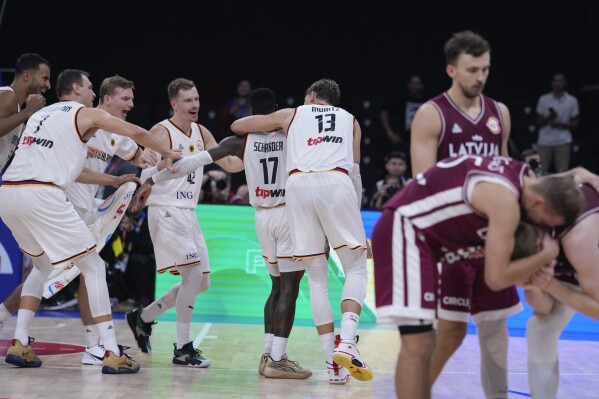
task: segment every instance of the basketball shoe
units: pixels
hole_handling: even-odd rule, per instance
[[[137,373],[140,369],[139,363],[134,360],[128,355],[124,351],[123,346],[119,345],[120,357],[111,351],[107,350],[105,353],[102,363],[103,364],[102,371],[103,374],[130,374]]]
[[[266,363],[267,359],[270,355],[270,353],[264,353],[261,357],[258,370],[260,375],[262,375],[264,374],[264,370]]]
[[[311,370],[304,369],[296,362],[288,359],[286,355],[279,361],[275,361],[269,356],[267,356],[263,373],[264,376],[268,378],[283,379],[304,379],[309,378],[312,374]]]
[[[152,325],[157,322],[145,323],[141,318],[141,314],[143,309],[141,306],[126,313],[126,319],[129,326],[132,332],[140,350],[144,353],[150,354],[152,350],[149,338],[151,334],[152,330]]]
[[[42,364],[42,362],[32,349],[31,344],[34,340],[32,337],[29,337],[27,346],[23,346],[19,339],[12,339],[6,355],[5,362],[15,365],[19,367],[40,367]]]
[[[85,351],[84,351],[82,356],[81,363],[87,365],[102,365],[105,354],[104,346],[99,343],[91,347],[86,347]]]
[[[328,376],[330,384],[344,384],[350,381],[351,375],[347,369],[338,365],[334,361],[332,364],[325,362],[327,366]]]
[[[208,368],[211,364],[210,360],[206,359],[201,355],[201,351],[193,347],[193,342],[186,343],[181,349],[177,349],[176,343],[174,343],[174,356],[172,362],[175,365],[179,365],[202,368]]]
[[[335,340],[335,347],[333,353],[333,361],[342,367],[345,367],[351,374],[354,378],[360,381],[368,381],[373,379],[373,373],[369,366],[363,361],[356,345],[359,339],[357,335],[355,340],[341,340],[340,335],[336,335]]]

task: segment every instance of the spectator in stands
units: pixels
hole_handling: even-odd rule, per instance
[[[577,128],[579,124],[579,106],[577,98],[566,92],[567,82],[564,73],[555,73],[552,78],[552,91],[539,97],[536,110],[537,116],[539,154],[541,162],[541,169],[546,172],[563,172],[569,169],[572,138],[572,130]]]
[[[203,179],[201,203],[220,204],[243,204],[242,199],[236,195],[235,191],[232,190],[231,185],[231,174],[222,170],[210,170],[204,174]]]
[[[383,195],[387,192],[387,188],[385,186],[385,180],[387,180],[389,175],[397,177],[399,188],[403,187],[409,180],[409,178],[406,174],[407,168],[407,159],[406,154],[400,151],[393,151],[384,158],[385,177],[382,179],[377,181],[369,196],[370,200],[370,206],[373,207],[375,197]]]
[[[380,120],[384,130],[394,149],[405,151],[407,153],[409,149],[411,123],[416,112],[425,100],[423,79],[418,75],[411,75],[407,82],[407,93],[403,94],[394,93],[385,99],[380,115]]]
[[[251,112],[249,102],[249,95],[251,91],[251,84],[249,80],[240,80],[236,89],[235,96],[227,100],[221,110],[219,119],[221,130],[220,128],[221,138],[223,138],[232,134],[233,134],[229,126],[236,120],[251,115]]]

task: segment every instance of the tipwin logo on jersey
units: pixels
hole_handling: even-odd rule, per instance
[[[24,136],[21,145],[31,145],[35,144],[46,148],[52,148],[54,144],[52,140],[42,139],[36,137],[30,136]]]
[[[285,189],[275,189],[277,190],[264,189],[257,187],[255,191],[255,193],[256,197],[260,197],[265,199],[271,197],[284,197],[285,195]]]
[[[320,144],[324,142],[340,143],[344,142],[342,137],[325,135],[325,136],[314,138],[309,138],[307,141],[308,146],[314,146]]]

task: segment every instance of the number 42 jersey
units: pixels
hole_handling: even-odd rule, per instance
[[[285,187],[287,175],[285,170],[287,159],[287,136],[281,131],[266,134],[255,133],[246,135],[246,140],[243,158],[248,188],[249,192],[250,204],[256,207],[273,207],[285,203]]]

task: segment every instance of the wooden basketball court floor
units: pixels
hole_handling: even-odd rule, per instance
[[[42,368],[22,369],[8,364],[0,357],[0,398],[49,398],[72,399],[153,398],[355,398],[394,398],[394,371],[399,345],[398,330],[389,326],[364,326],[360,330],[360,351],[375,372],[375,379],[369,382],[352,381],[342,386],[328,384],[320,343],[314,327],[294,326],[289,342],[288,353],[291,358],[315,373],[308,380],[285,380],[269,379],[259,376],[257,368],[263,349],[263,326],[256,324],[192,323],[192,334],[196,344],[212,362],[210,369],[195,369],[171,365],[173,344],[176,331],[175,321],[158,321],[152,336],[153,353],[150,357],[139,352],[122,314],[115,314],[118,343],[132,347],[128,353],[141,363],[141,371],[134,375],[102,375],[100,366],[85,366],[80,363],[81,353],[84,343],[80,319],[72,317],[39,317],[35,319],[31,333],[42,350],[55,353],[40,356],[43,362]],[[560,345],[561,376],[559,398],[599,398],[599,342],[561,340]],[[450,361],[434,387],[433,399],[471,399],[484,397],[479,382],[479,356],[476,336],[468,335],[464,344]],[[510,343],[509,363],[510,371],[510,398],[529,398],[526,370],[526,339],[512,337]],[[15,328],[16,318],[12,316],[0,330],[0,355],[4,355]],[[75,346],[52,345],[51,343],[70,344]]]

